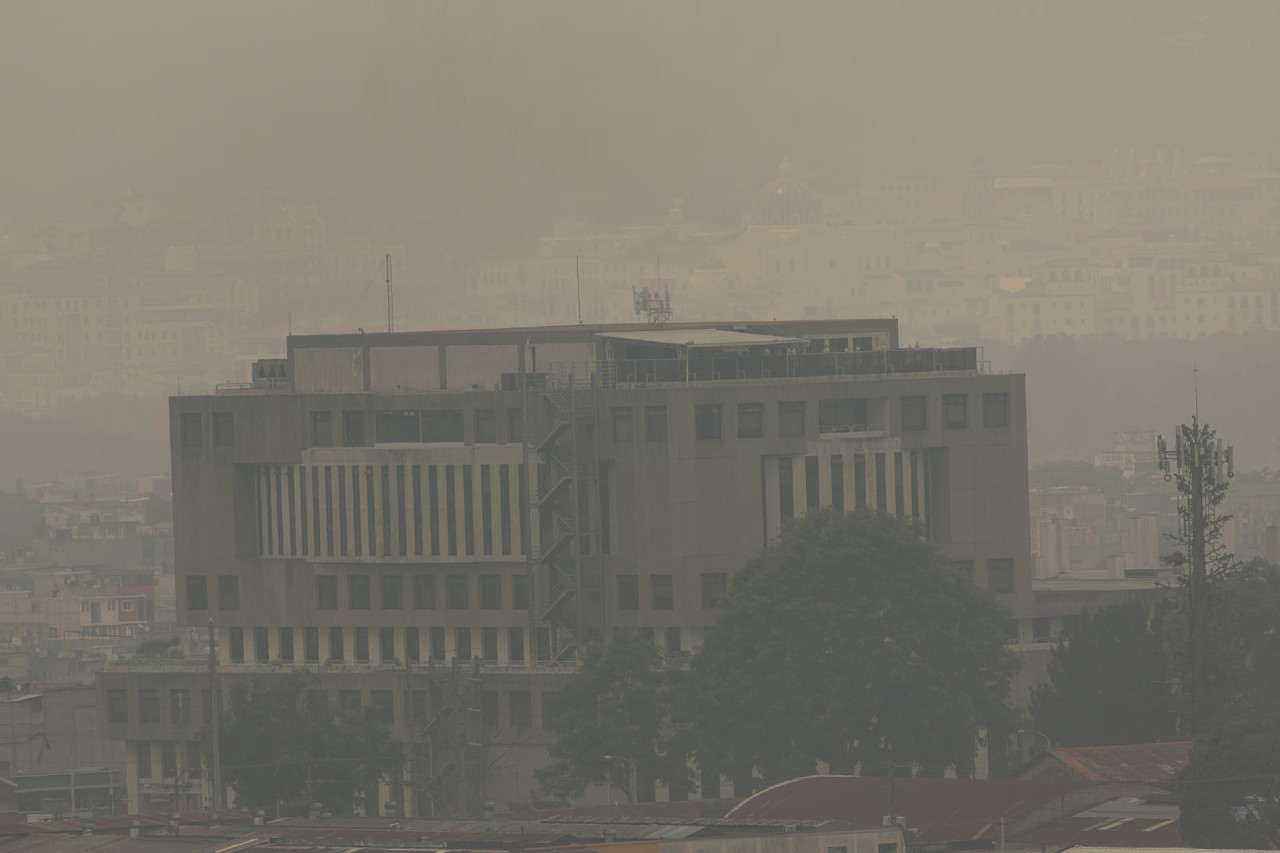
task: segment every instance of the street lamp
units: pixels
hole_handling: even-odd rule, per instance
[[[636,765],[634,761],[623,756],[607,755],[603,755],[603,759],[608,762],[618,762],[625,763],[629,769],[627,780],[627,794],[629,803],[633,803],[635,799],[635,790],[638,783],[638,775]]]

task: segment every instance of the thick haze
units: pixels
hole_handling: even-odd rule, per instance
[[[1102,162],[1113,147],[1172,145],[1239,155],[1272,143],[1280,119],[1273,82],[1280,77],[1280,8],[1271,3],[956,2],[952,3],[588,2],[489,3],[173,2],[54,3],[10,0],[0,13],[0,100],[7,121],[0,168],[0,210],[17,218],[65,217],[133,189],[179,208],[214,214],[255,204],[263,195],[341,201],[345,213],[410,247],[419,272],[428,275],[442,254],[508,249],[512,239],[538,234],[554,214],[617,218],[660,214],[679,195],[692,215],[733,218],[744,191],[766,181],[785,152],[820,184],[837,185],[847,176],[880,170],[946,176],[980,155],[995,165],[1036,161]],[[1187,39],[1184,34],[1208,30],[1210,39]]]

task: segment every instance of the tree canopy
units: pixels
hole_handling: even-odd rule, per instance
[[[1188,764],[1181,776],[1182,800],[1180,826],[1184,842],[1196,847],[1251,849],[1271,849],[1280,845],[1280,758],[1280,711],[1272,710],[1237,719],[1195,740]]]
[[[317,677],[304,671],[259,678],[249,687],[232,690],[228,717],[221,728],[220,739],[223,780],[234,789],[237,806],[248,808],[268,808],[282,801],[290,813],[303,813],[311,802],[319,802],[334,813],[349,813],[359,806],[367,790],[376,794],[376,780],[393,772],[402,756],[402,744],[391,736],[389,727],[368,706],[355,713],[342,711],[330,703]]]
[[[1006,645],[1008,613],[991,595],[954,570],[941,552],[923,540],[918,525],[867,510],[844,513],[818,509],[785,526],[779,539],[740,570],[718,621],[693,659],[697,751],[704,766],[727,768],[739,779],[749,767],[764,784],[813,772],[817,761],[827,762],[833,772],[873,773],[908,765],[929,773],[971,768],[982,728],[1009,724],[1008,683],[1017,665]]]
[[[634,631],[617,631],[607,643],[594,643],[587,649],[582,666],[563,687],[546,697],[546,727],[559,738],[551,749],[551,764],[537,772],[542,791],[553,799],[567,799],[581,794],[587,784],[606,784],[624,792],[630,801],[636,795],[634,781],[640,777],[661,779],[669,783],[685,773],[687,749],[678,745],[672,720],[682,673],[666,666],[656,644]]]
[[[1049,666],[1050,681],[1033,689],[1030,708],[1036,727],[1058,746],[1097,746],[1161,741],[1173,735],[1176,721],[1169,702],[1168,668],[1158,616],[1153,619],[1144,605],[1126,601],[1080,617],[1055,647]]]

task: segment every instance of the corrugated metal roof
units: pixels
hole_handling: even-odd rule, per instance
[[[805,343],[804,339],[799,338],[717,329],[654,329],[643,331],[617,332],[599,332],[599,337],[630,342],[696,348],[755,346]]]
[[[1186,741],[1094,747],[1056,748],[1043,753],[1040,760],[1048,760],[1048,755],[1068,766],[1086,780],[1102,782],[1144,782],[1150,784],[1168,784],[1188,762],[1191,743]]]

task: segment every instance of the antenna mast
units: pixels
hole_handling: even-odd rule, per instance
[[[388,252],[385,257],[386,275],[387,307],[387,318],[388,332],[394,332],[394,310],[393,289],[391,273],[391,256]]]

